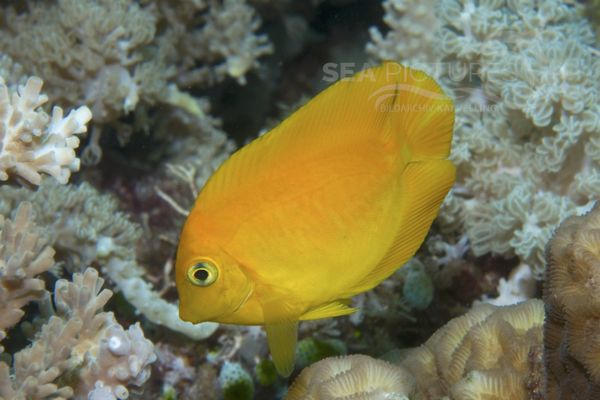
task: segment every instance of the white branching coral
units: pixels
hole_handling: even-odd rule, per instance
[[[33,193],[24,188],[0,187],[0,214],[9,215],[20,201],[26,199],[31,202],[36,215],[36,222],[46,227],[45,235],[49,243],[57,250],[67,254],[66,265],[68,269],[77,271],[81,266],[97,264],[138,311],[143,314],[151,321],[187,335],[196,339],[202,339],[211,335],[219,325],[214,323],[193,324],[179,320],[177,306],[163,299],[148,280],[144,279],[146,272],[136,261],[136,243],[141,233],[141,228],[130,220],[124,213],[118,211],[116,200],[109,195],[102,195],[88,184],[62,186],[47,180]]]
[[[267,35],[258,33],[261,21],[254,8],[245,1],[237,0],[204,0],[176,4],[168,1],[157,0],[157,17],[159,21],[166,20],[168,28],[158,41],[168,45],[161,49],[179,67],[175,79],[180,88],[192,85],[208,86],[230,77],[236,79],[241,85],[246,82],[245,74],[259,66],[258,58],[272,52],[273,48]]]
[[[139,324],[133,325],[126,331],[118,324],[111,312],[103,312],[102,309],[113,293],[102,287],[103,282],[94,268],[88,268],[83,274],[75,273],[72,281],[58,280],[54,292],[54,307],[48,300],[46,310],[51,310],[52,314],[35,337],[30,346],[14,354],[12,367],[0,361],[0,398],[15,400],[65,399],[79,398],[128,399],[128,385],[141,386],[150,375],[150,366],[156,359],[151,342],[144,337]],[[103,397],[97,396],[100,390]]]
[[[143,46],[151,42],[155,33],[155,20],[152,14],[133,2],[126,0],[109,1],[71,0],[61,0],[51,4],[28,4],[28,12],[18,14],[9,8],[3,10],[6,26],[0,33],[0,44],[5,52],[24,67],[26,73],[42,76],[53,99],[69,105],[85,103],[91,107],[96,122],[106,122],[134,109],[140,98],[147,94],[138,72],[145,64],[141,51]],[[155,77],[151,81],[147,75],[149,88],[154,80],[162,80],[158,70],[154,69]]]
[[[214,67],[214,73],[217,77],[222,76],[230,76],[236,79],[241,84],[246,83],[245,74],[250,70],[258,67],[257,58],[262,55],[272,53],[272,47],[266,35],[253,35],[247,33],[256,31],[259,27],[261,22],[250,6],[237,0],[225,0],[220,4],[215,1],[209,11],[209,16],[200,36],[200,44],[203,48],[208,61],[223,59],[223,62]]]
[[[377,28],[373,27],[369,30],[373,43],[367,43],[367,51],[376,54],[381,60],[396,59],[400,54],[405,60],[430,61],[435,50],[436,32],[442,23],[432,11],[439,0],[414,1],[398,0],[387,0],[382,3],[386,13],[383,20],[390,27],[390,31],[384,36]]]
[[[101,290],[103,282],[95,269],[89,268],[83,273],[74,273],[72,281],[60,280],[56,282],[53,303],[39,275],[48,270],[54,265],[54,252],[45,231],[35,224],[31,202],[22,202],[16,209],[13,219],[6,219],[0,214],[0,341],[6,337],[5,330],[17,324],[24,315],[23,307],[32,300],[38,301],[43,315],[47,318],[29,347],[12,354],[12,365],[0,361],[0,399],[26,400],[85,398],[124,399],[128,397],[128,385],[140,386],[150,377],[149,365],[156,359],[151,342],[145,339],[139,324],[133,325],[126,331],[115,319],[112,313],[101,312],[112,293],[108,290]],[[103,397],[95,397],[99,389],[103,391]],[[2,360],[8,359],[9,354],[2,354]],[[5,352],[4,348],[0,346],[0,353]]]
[[[415,0],[387,0],[385,21],[391,29],[385,35],[372,28],[372,42],[367,49],[378,58],[393,59],[423,68],[436,75],[456,103],[456,119],[452,158],[457,166],[457,185],[442,207],[439,220],[448,232],[467,235],[473,254],[480,255],[491,252],[507,255],[517,255],[540,277],[544,267],[544,247],[554,228],[568,215],[584,213],[600,194],[600,106],[600,61],[593,31],[582,16],[582,6],[573,1],[495,0],[490,1],[448,0],[432,3],[430,13],[419,18],[408,18],[423,6]]]
[[[48,246],[45,239],[33,222],[30,203],[24,202],[17,207],[14,219],[6,219],[0,214],[0,341],[6,337],[6,329],[10,328],[20,321],[24,314],[23,307],[32,300],[39,300],[45,291],[44,282],[37,276],[51,268],[54,264],[54,250]]]
[[[79,170],[79,161],[74,151],[79,145],[79,139],[76,135],[87,131],[86,125],[92,117],[90,110],[84,106],[72,111],[64,118],[62,108],[54,106],[51,116],[40,108],[49,99],[41,93],[42,79],[35,77],[30,77],[24,86],[20,87],[13,93],[0,77],[0,181],[5,181],[11,176],[18,176],[36,185],[40,184],[43,174],[51,175],[60,183],[68,183],[71,172]]]
[[[169,84],[175,83],[181,88],[199,84],[209,86],[230,76],[242,84],[248,72],[258,66],[258,58],[273,51],[267,35],[254,33],[262,23],[251,5],[239,0],[219,0],[184,2],[116,0],[59,0],[50,4],[29,3],[23,8],[6,6],[3,10],[5,26],[0,27],[0,47],[17,62],[22,65],[26,73],[43,76],[53,99],[68,105],[85,103],[90,106],[96,123],[110,123],[142,106],[163,103]],[[121,133],[118,139],[125,141],[127,135]]]
[[[23,73],[23,69],[21,65],[13,61],[9,56],[4,53],[0,53],[0,75],[4,80],[5,85],[10,88],[14,86],[19,79],[24,77]]]

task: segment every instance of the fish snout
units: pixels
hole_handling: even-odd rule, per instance
[[[217,315],[213,315],[204,307],[200,308],[196,306],[191,305],[187,305],[184,303],[180,303],[179,310],[179,318],[184,321],[196,324],[209,321],[214,321]]]

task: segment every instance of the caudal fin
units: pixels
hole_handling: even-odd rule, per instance
[[[381,282],[410,259],[421,245],[433,221],[437,215],[441,204],[455,180],[455,168],[451,161],[447,160],[450,150],[454,120],[454,109],[452,100],[445,95],[439,85],[424,72],[404,67],[394,63],[384,63],[380,68],[397,71],[389,85],[382,85],[371,97],[388,108],[388,130],[399,146],[403,163],[399,164],[402,169],[399,177],[398,206],[397,212],[398,218],[397,232],[389,249],[379,263],[353,290],[357,292],[368,290]]]
[[[422,71],[404,67],[395,63],[388,62],[379,67],[397,71],[393,86],[397,93],[394,98],[393,104],[389,106],[390,129],[408,143],[408,148],[412,156],[410,160],[415,161],[430,159],[444,159],[449,156],[452,138],[454,119],[454,108],[453,101],[445,95],[438,83]],[[385,91],[383,86],[374,96],[382,96]],[[391,87],[387,91],[392,91]]]
[[[441,204],[453,183],[455,178],[455,167],[449,160],[433,160],[409,163],[402,177],[400,200],[398,208],[398,212],[400,223],[395,237],[388,251],[376,267],[360,282],[353,288],[356,293],[368,290],[376,286],[409,260],[416,252],[421,245],[433,221],[437,215]]]

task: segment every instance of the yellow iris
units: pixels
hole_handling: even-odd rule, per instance
[[[189,281],[195,285],[200,286],[209,286],[217,280],[218,276],[218,270],[216,266],[212,263],[207,261],[202,261],[189,268],[187,274]]]

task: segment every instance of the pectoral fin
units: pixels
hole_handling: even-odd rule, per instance
[[[300,320],[310,320],[326,318],[347,315],[354,313],[357,309],[349,306],[350,299],[345,299],[344,300],[336,301],[322,305],[318,307],[311,309],[305,313],[301,315]]]
[[[285,320],[287,321],[269,322],[265,324],[265,328],[267,335],[268,343],[271,355],[276,368],[279,374],[285,377],[290,376],[294,368],[295,360],[295,355],[297,340],[298,320]]]

